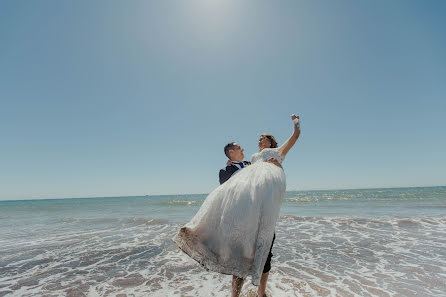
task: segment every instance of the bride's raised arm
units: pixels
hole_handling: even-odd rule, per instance
[[[299,117],[294,114],[290,117],[293,121],[294,126],[294,130],[293,133],[285,143],[278,148],[279,151],[284,158],[288,152],[294,145],[299,137],[300,133],[300,128]]]

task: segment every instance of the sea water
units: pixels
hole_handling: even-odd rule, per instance
[[[232,277],[206,271],[177,248],[172,239],[179,228],[192,218],[207,195],[166,195],[158,196],[89,198],[12,201],[0,201],[0,296],[229,296]],[[446,187],[427,187],[423,188],[408,188],[286,192],[276,230],[272,264],[267,290],[272,296],[446,296]],[[242,296],[251,295],[255,288],[248,278],[243,287]]]

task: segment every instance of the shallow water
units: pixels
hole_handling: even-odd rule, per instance
[[[207,195],[162,196],[20,201],[0,202],[0,296],[229,296],[231,277],[205,271],[176,248],[171,239],[180,226],[193,216]],[[281,210],[281,216],[276,228],[276,239],[273,249],[274,256],[267,291],[274,296],[444,296],[446,289],[446,187],[425,188],[297,192],[288,192]],[[254,289],[248,279],[243,288],[243,297]]]

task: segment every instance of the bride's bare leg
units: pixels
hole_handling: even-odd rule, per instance
[[[269,274],[269,272],[265,273],[263,273],[261,277],[260,283],[258,289],[258,295],[259,297],[263,297],[265,293],[266,286]]]
[[[244,279],[233,275],[232,282],[232,292],[231,297],[238,297],[240,294],[244,281]]]

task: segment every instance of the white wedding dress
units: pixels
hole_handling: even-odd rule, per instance
[[[173,239],[180,249],[209,270],[225,274],[235,275],[244,278],[251,275],[253,284],[258,286],[263,269],[269,253],[280,208],[286,187],[286,181],[284,173],[280,167],[264,161],[274,156],[282,164],[283,159],[277,148],[272,149],[264,149],[260,152],[253,155],[251,160],[253,164],[235,172],[231,178],[208,195],[198,212]]]

